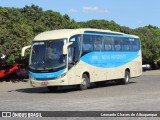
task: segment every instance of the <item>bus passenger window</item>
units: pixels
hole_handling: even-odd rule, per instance
[[[130,42],[128,38],[123,38],[123,51],[130,51]]]
[[[83,38],[82,51],[85,52],[93,51],[93,45],[92,40],[92,36],[86,35],[84,35]]]
[[[70,42],[74,43],[73,44],[69,46],[68,51],[68,58],[69,64],[75,63],[74,64],[78,62],[80,58],[81,46],[81,36],[80,35],[76,35],[72,37],[71,36]]]
[[[118,44],[115,45],[115,50],[118,51],[122,50],[121,49],[121,46]]]
[[[121,38],[114,38],[114,45],[115,51],[122,51],[122,43]]]
[[[138,51],[140,49],[139,44],[139,40],[137,39],[130,39],[131,45],[131,50],[134,51]]]
[[[101,36],[93,36],[95,37],[91,37],[93,38],[94,50],[95,51],[100,51],[104,50],[103,43],[102,45],[103,40]]]
[[[92,46],[89,44],[83,44],[83,51],[92,51]]]
[[[68,63],[72,63],[73,61],[74,48],[73,47],[69,47],[68,50]]]
[[[104,37],[104,50],[107,51],[112,51],[113,41],[112,42],[112,37]]]
[[[105,45],[105,50],[110,51],[112,49],[111,45]]]

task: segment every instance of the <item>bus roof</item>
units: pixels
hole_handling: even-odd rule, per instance
[[[58,39],[69,38],[74,35],[79,34],[90,33],[94,33],[109,34],[113,34],[111,35],[115,34],[127,36],[128,34],[123,33],[119,32],[115,32],[110,30],[97,29],[87,28],[82,28],[78,29],[62,29],[49,31],[43,32],[39,34],[35,37],[33,41],[40,41],[44,40],[42,41],[49,40],[54,40]],[[137,36],[133,35],[129,35],[130,37],[135,38],[140,38]]]

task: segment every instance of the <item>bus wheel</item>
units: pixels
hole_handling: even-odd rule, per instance
[[[122,84],[128,84],[130,80],[130,72],[129,71],[125,71],[125,74],[123,79],[122,80]]]
[[[47,87],[50,92],[54,92],[57,91],[58,87],[59,86],[47,86]]]
[[[84,90],[87,89],[90,85],[89,79],[87,75],[85,74],[82,75],[81,84],[80,83],[79,87],[80,90]]]

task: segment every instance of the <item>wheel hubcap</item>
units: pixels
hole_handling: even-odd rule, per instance
[[[126,76],[126,82],[130,81],[129,80],[129,76],[127,74]]]
[[[86,79],[84,78],[82,78],[82,85],[85,86],[86,86],[87,82],[86,84]]]

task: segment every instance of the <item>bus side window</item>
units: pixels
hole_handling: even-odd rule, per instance
[[[138,51],[139,49],[139,40],[137,39],[130,39],[131,45],[131,50],[134,51]]]
[[[112,42],[112,37],[104,37],[104,50],[107,51],[112,51],[113,41]]]
[[[73,61],[74,48],[73,47],[69,47],[68,50],[68,63],[72,63]]]
[[[102,43],[103,43],[103,40],[101,36],[93,36],[93,41],[94,47],[94,51],[100,51],[104,50],[104,47]]]
[[[123,38],[123,51],[130,51],[130,42],[128,38]]]
[[[92,51],[92,46],[89,44],[83,44],[83,51]]]
[[[83,38],[82,51],[83,52],[88,52],[93,51],[93,45],[92,40],[92,36],[86,35],[84,35]],[[83,54],[83,53],[82,52],[82,54]]]
[[[115,51],[122,51],[122,42],[121,38],[114,38],[114,45]]]
[[[72,37],[71,36],[70,42],[73,42],[73,44],[69,46],[68,51],[68,59],[69,63],[77,63],[78,62],[80,58],[81,46],[81,35],[76,35]]]

